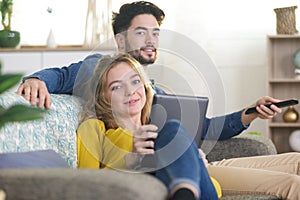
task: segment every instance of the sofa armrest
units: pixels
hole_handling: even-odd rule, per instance
[[[81,105],[78,99],[70,95],[60,95],[52,94],[51,97],[52,102],[51,109],[47,110],[44,116],[44,119],[35,120],[24,122],[16,122],[8,123],[0,129],[0,153],[20,152],[24,152],[40,150],[46,150],[51,149],[60,154],[62,158],[66,160],[70,167],[77,168],[76,138],[76,129],[78,125],[78,113],[81,109]],[[0,105],[6,108],[16,104],[31,105],[22,97],[13,92],[6,92],[0,95]]]
[[[207,158],[210,162],[219,160],[232,158],[239,157],[245,157],[254,156],[267,155],[276,154],[277,152],[275,147],[271,140],[265,136],[261,135],[257,135],[246,133],[240,135],[227,140],[221,141],[205,141],[205,146],[209,146],[213,146],[209,152],[207,152]],[[204,146],[204,152],[205,148]]]

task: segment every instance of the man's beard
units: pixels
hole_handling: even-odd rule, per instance
[[[153,64],[156,61],[157,55],[156,47],[155,49],[152,45],[150,46],[142,47],[139,49],[132,50],[131,48],[129,49],[126,48],[126,52],[130,54],[132,56],[143,65]],[[148,58],[144,58],[148,55],[143,56],[141,53],[142,50],[146,48],[149,47],[147,48],[152,48],[154,49],[154,53],[155,53],[154,57],[149,56]],[[129,47],[129,45],[126,46]]]

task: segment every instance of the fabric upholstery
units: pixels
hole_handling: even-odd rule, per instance
[[[62,169],[0,169],[0,187],[6,194],[7,200],[12,199],[16,200],[21,199],[68,199],[72,200],[81,199],[100,199],[104,200],[125,199],[123,200],[148,199],[167,199],[167,191],[164,185],[156,179],[146,174],[135,174],[117,171],[107,170],[94,170]],[[78,99],[72,96],[66,95],[59,95],[51,94],[52,104],[50,111],[49,109],[43,120],[37,120],[29,122],[10,123],[1,128],[0,133],[0,153],[15,152],[21,152],[51,149],[58,153],[68,164],[72,168],[77,168],[76,141],[76,130],[78,123],[77,119],[78,113],[81,109],[81,105]],[[206,145],[214,147],[206,151],[209,161],[221,160],[225,158],[260,155],[275,154],[276,150],[270,139],[263,136],[244,134],[225,141],[220,141],[213,145],[214,141],[206,141]],[[23,98],[12,92],[8,92],[0,95],[0,105],[7,107],[18,103],[30,105]],[[224,196],[221,200],[242,200],[255,199],[264,200],[277,199],[271,196],[259,195],[235,195],[233,196]]]
[[[218,141],[214,145],[215,141],[205,141],[205,146],[203,146],[204,150],[206,145],[209,146],[213,146],[213,149],[207,153],[207,158],[210,162],[225,159],[254,156],[266,155],[277,154],[277,150],[271,140],[265,136],[261,135],[255,135],[245,132],[238,136],[231,138],[233,139],[222,141]]]
[[[52,94],[52,102],[51,109],[47,111],[43,120],[37,120],[29,122],[23,122],[9,123],[0,129],[0,153],[19,152],[24,152],[36,150],[41,150],[52,149],[61,155],[68,163],[72,167],[77,167],[76,140],[76,130],[78,123],[77,117],[81,107],[81,105],[77,99],[69,95],[58,95]],[[24,98],[12,92],[8,92],[0,95],[0,105],[6,108],[16,104],[21,104],[30,105]]]

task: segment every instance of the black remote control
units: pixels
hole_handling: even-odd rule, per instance
[[[298,100],[294,99],[289,99],[291,100],[287,100],[275,103],[267,104],[264,105],[269,108],[270,108],[270,107],[272,104],[280,108],[284,107],[298,104]],[[249,108],[248,108],[245,113],[246,114],[250,114],[256,112],[257,112],[256,107],[257,106]]]

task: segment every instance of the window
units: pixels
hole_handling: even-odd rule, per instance
[[[21,45],[46,45],[47,39],[50,29],[53,29],[54,36],[57,44],[62,45],[74,45],[83,44],[85,33],[85,23],[88,1],[86,0],[14,0],[14,4],[12,22],[12,29],[21,32]],[[48,7],[52,9],[52,13],[47,12]]]
[[[70,45],[97,44],[101,40],[112,37],[111,22],[112,11],[118,11],[121,5],[125,3],[130,3],[130,1],[122,0],[40,0],[13,0],[14,4],[12,22],[12,29],[21,32],[21,45],[33,45],[31,46],[45,45],[50,31],[52,28],[54,34],[55,40],[58,45]],[[168,18],[164,23],[165,28],[173,27],[172,15],[166,9],[173,10],[175,3],[169,5],[169,3],[158,0],[151,1],[156,4],[164,10],[168,12]],[[52,9],[52,13],[47,12],[48,9]],[[170,23],[171,26],[166,25]]]

